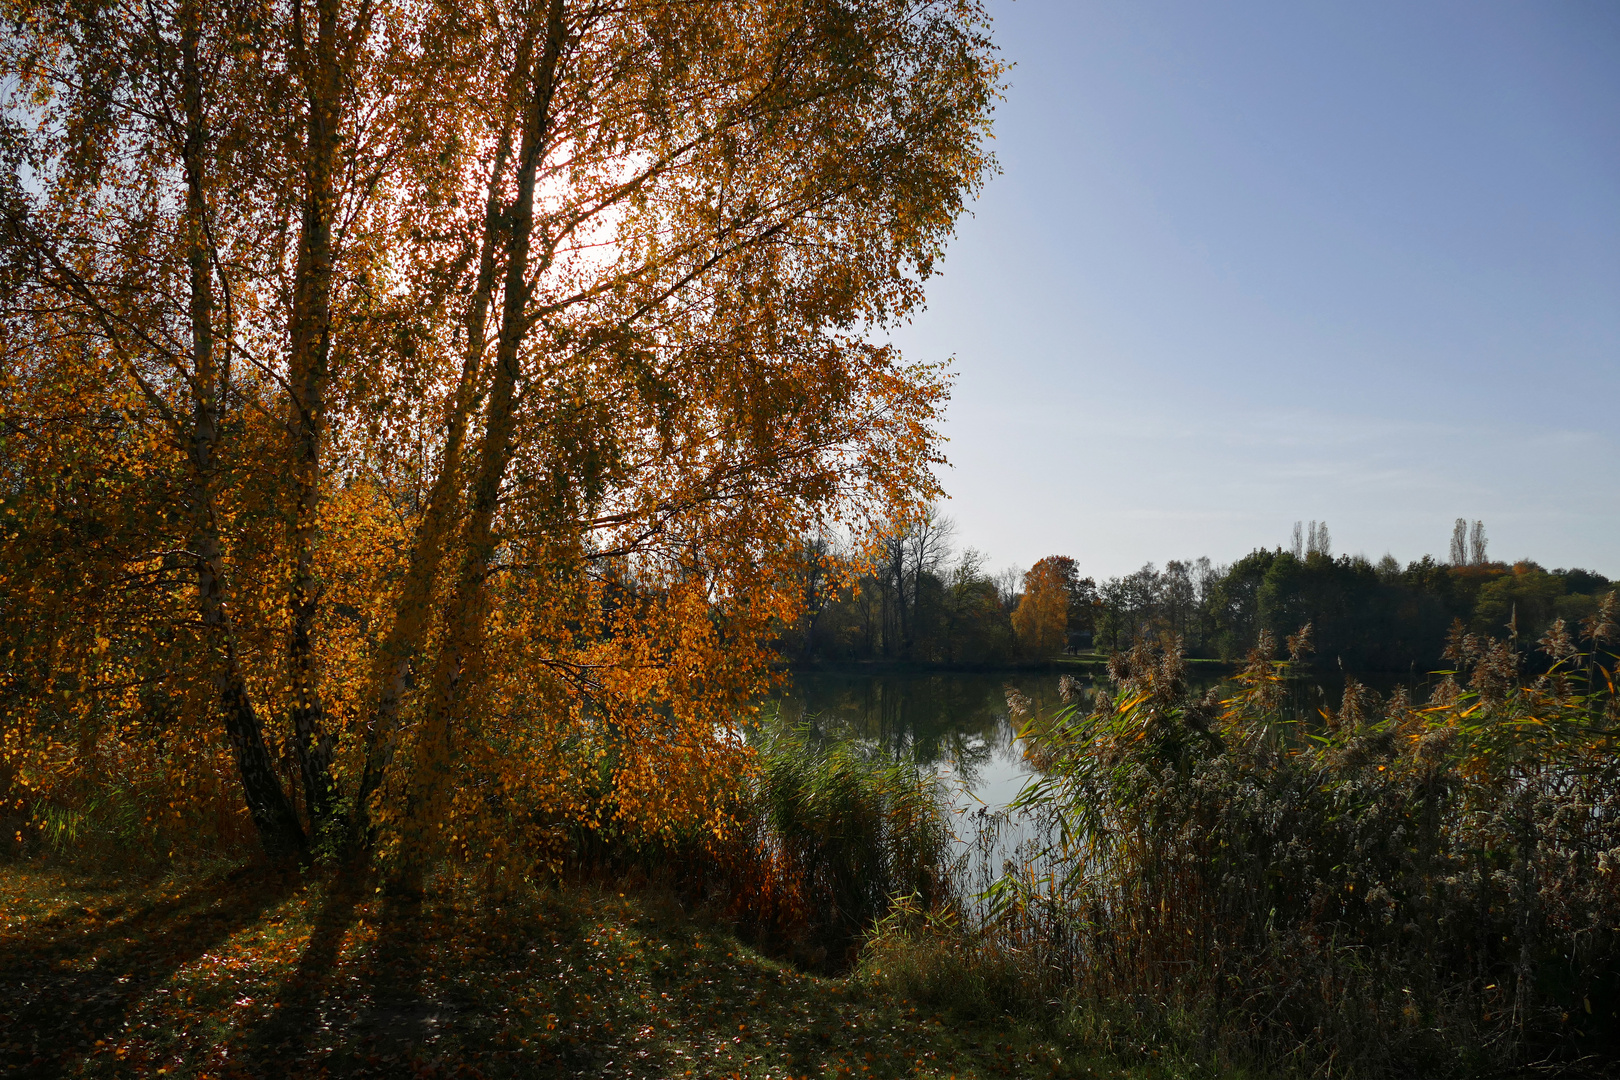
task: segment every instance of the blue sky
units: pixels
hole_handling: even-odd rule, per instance
[[[945,428],[952,467],[941,473],[960,538],[1001,566],[1067,553],[1094,576],[1204,553],[1222,562],[1286,541],[1294,519],[1329,521],[1337,552],[1443,557],[1455,517],[1485,520],[1492,555],[1620,574],[1620,4],[1610,2],[1464,3],[1184,3],[991,0],[995,39],[1014,68],[995,120],[1001,170],[962,222],[924,313],[894,338],[915,359],[955,356],[956,385]]]

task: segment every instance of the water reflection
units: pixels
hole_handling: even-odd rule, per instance
[[[1014,673],[910,673],[802,672],[795,674],[792,688],[777,701],[781,721],[806,726],[815,738],[853,743],[875,755],[911,759],[939,770],[959,789],[959,802],[980,801],[998,809],[1013,798],[1033,769],[1025,759],[1008,712],[1007,691],[1009,687],[1030,699],[1036,712],[1047,716],[1061,707],[1058,675]]]
[[[872,755],[911,759],[936,768],[956,790],[959,808],[983,803],[994,811],[1011,801],[1035,769],[1025,758],[1015,730],[1025,722],[1009,720],[1008,689],[1029,698],[1032,715],[1049,717],[1062,707],[1058,674],[1006,672],[996,673],[814,671],[794,673],[791,688],[775,701],[781,722],[806,726],[815,739],[853,743]],[[1188,682],[1199,691],[1222,680],[1224,670],[1194,668],[1188,672]],[[1089,693],[1092,681],[1079,679]]]

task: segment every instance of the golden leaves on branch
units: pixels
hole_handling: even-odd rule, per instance
[[[734,731],[769,678],[771,628],[797,616],[793,543],[809,529],[901,513],[933,497],[947,373],[867,341],[870,329],[913,312],[956,216],[993,164],[983,145],[1000,71],[978,6],[878,0],[850,4],[639,3],[603,8],[555,1],[520,9],[338,3],[317,9],[176,4],[78,11],[24,2],[0,60],[19,121],[3,137],[32,180],[4,191],[9,370],[5,398],[4,577],[21,603],[4,608],[7,730],[29,747],[31,775],[71,775],[55,747],[114,744],[181,792],[235,754],[248,802],[285,799],[315,828],[309,770],[329,768],[340,808],[385,843],[406,814],[440,838],[606,826],[652,830],[722,825],[721,793],[749,766]],[[254,740],[282,791],[253,794]]]

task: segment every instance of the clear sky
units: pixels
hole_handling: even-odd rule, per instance
[[[1444,557],[1454,518],[1484,519],[1493,557],[1589,568],[1620,577],[1620,4],[1611,0],[1527,2],[1194,2],[991,0],[995,39],[1014,68],[995,123],[1001,170],[959,228],[924,314],[894,338],[915,359],[955,355],[956,385],[945,428],[952,467],[941,473],[961,543],[986,551],[992,566],[1027,565],[1047,554],[1073,555],[1084,574],[1106,576],[1201,553],[1226,562],[1256,547],[1286,544],[1294,520],[1326,519],[1337,552]]]

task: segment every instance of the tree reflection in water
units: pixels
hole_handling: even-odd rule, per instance
[[[766,722],[803,726],[814,740],[852,743],[871,755],[899,759],[911,756],[919,764],[935,767],[955,790],[955,804],[966,809],[982,804],[997,811],[1009,803],[1036,768],[1026,757],[1016,733],[1028,720],[1052,717],[1063,705],[1059,674],[1022,672],[884,672],[823,670],[794,672],[790,688],[765,708]],[[1008,704],[1009,689],[1029,700],[1029,715],[1011,719]],[[1192,672],[1188,681],[1201,686],[1219,681],[1220,672]],[[1090,694],[1091,680],[1081,678],[1082,694]]]
[[[906,758],[934,767],[963,790],[959,802],[981,801],[998,808],[1010,800],[1033,769],[1023,755],[1007,705],[1008,686],[1030,699],[1039,715],[1049,715],[1061,706],[1058,675],[1021,673],[931,673],[818,671],[794,673],[791,689],[777,700],[777,722],[804,726],[815,740],[853,743],[874,756]]]

